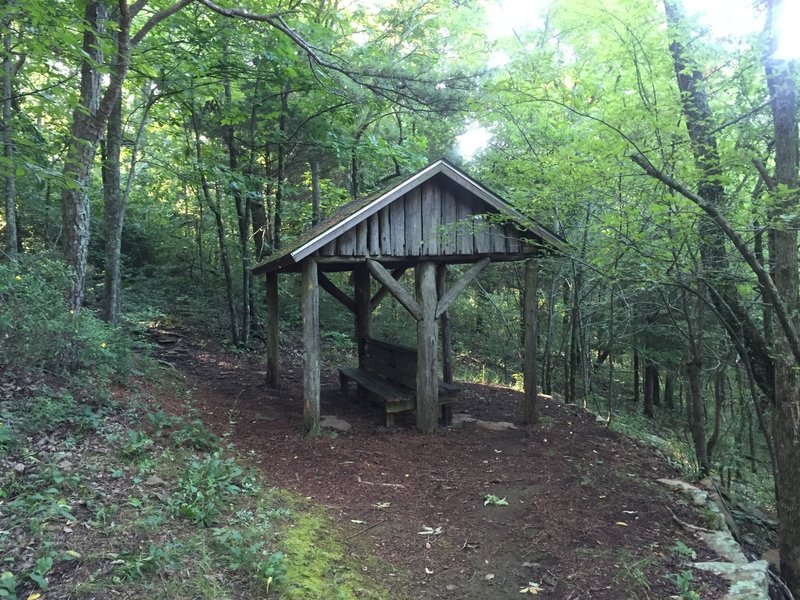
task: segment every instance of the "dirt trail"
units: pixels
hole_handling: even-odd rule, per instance
[[[396,429],[384,429],[380,410],[340,394],[335,369],[326,366],[322,374],[322,413],[340,416],[353,426],[348,432],[307,439],[300,435],[302,419],[302,359],[297,351],[283,350],[282,379],[277,391],[264,387],[264,366],[256,356],[225,354],[204,341],[178,334],[162,354],[183,374],[207,423],[216,433],[227,434],[240,450],[247,451],[273,484],[307,496],[326,507],[341,523],[348,546],[356,553],[368,552],[388,562],[394,598],[520,598],[522,589],[543,598],[575,599],[668,598],[677,592],[671,576],[686,569],[673,547],[679,539],[696,550],[700,558],[714,556],[676,527],[670,509],[688,522],[699,523],[702,518],[654,482],[658,478],[676,475],[654,451],[606,429],[582,408],[545,401],[540,427],[490,431],[468,422],[427,437],[413,432],[413,415],[398,417]],[[488,421],[516,421],[521,394],[505,388],[466,384],[454,410]],[[697,574],[692,586],[708,599],[723,597],[719,581]],[[507,506],[483,505],[487,494],[506,499]]]

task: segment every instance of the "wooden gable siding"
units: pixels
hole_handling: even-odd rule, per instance
[[[524,242],[518,229],[512,225],[495,222],[486,216],[494,211],[475,196],[461,189],[455,189],[436,177],[413,189],[320,248],[320,255],[345,257],[358,256],[467,256],[487,254],[520,254],[533,249]]]

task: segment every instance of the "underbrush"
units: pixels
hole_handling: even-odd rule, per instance
[[[85,309],[78,316],[67,310],[65,300],[69,279],[62,265],[45,257],[32,257],[14,266],[0,265],[0,522],[0,600],[13,599],[97,597],[195,599],[291,597],[298,589],[320,589],[323,597],[353,598],[371,587],[356,577],[345,584],[332,574],[342,571],[357,573],[341,552],[316,551],[316,545],[338,548],[337,532],[327,533],[324,517],[268,484],[238,456],[234,447],[208,429],[187,406],[191,399],[174,372],[137,351],[126,332],[106,325]],[[295,567],[311,559],[317,567],[312,577]],[[159,407],[161,397],[169,400],[173,414]],[[367,597],[382,597],[381,592],[365,592]]]

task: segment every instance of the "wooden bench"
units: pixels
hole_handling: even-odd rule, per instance
[[[395,413],[416,409],[416,389],[417,353],[413,349],[372,338],[366,338],[364,342],[364,353],[361,366],[357,368],[339,368],[340,385],[343,391],[347,391],[348,381],[356,382],[358,391],[367,390],[385,409],[387,427],[393,426]],[[460,390],[458,386],[446,383],[440,377],[439,382],[439,402],[442,410],[440,424],[449,425],[452,418],[452,410],[449,404],[454,400]]]

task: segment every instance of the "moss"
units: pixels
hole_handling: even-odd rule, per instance
[[[293,508],[293,524],[285,529],[281,545],[285,553],[287,571],[279,592],[282,598],[302,600],[327,599],[346,600],[360,598],[387,599],[391,597],[390,593],[377,582],[376,571],[381,571],[381,566],[375,559],[369,559],[362,568],[362,561],[348,555],[343,547],[339,530],[323,511],[304,504]],[[298,500],[291,500],[291,504],[297,504]]]

